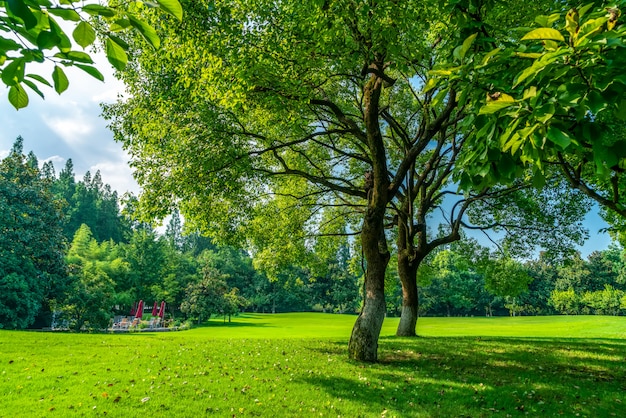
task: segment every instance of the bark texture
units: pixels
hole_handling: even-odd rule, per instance
[[[378,340],[384,319],[386,308],[384,290],[385,271],[390,257],[384,233],[384,218],[389,196],[389,184],[386,154],[378,117],[380,96],[384,79],[376,74],[384,74],[384,67],[383,60],[372,64],[373,72],[364,89],[364,120],[367,136],[367,144],[372,164],[371,183],[372,187],[368,192],[368,201],[361,236],[362,249],[366,264],[364,287],[364,303],[363,308],[354,326],[349,343],[349,357],[355,360],[369,362],[377,361]]]

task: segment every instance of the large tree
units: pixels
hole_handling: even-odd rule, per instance
[[[25,328],[33,324],[37,315],[48,308],[48,299],[56,297],[63,292],[66,285],[67,274],[63,254],[65,243],[62,233],[61,203],[50,192],[51,182],[42,178],[34,155],[27,156],[23,154],[23,141],[21,137],[16,140],[9,155],[0,162],[0,260],[0,328]]]
[[[158,55],[145,50],[124,77],[132,97],[107,109],[117,139],[131,152],[139,183],[144,187],[143,210],[149,216],[162,217],[178,204],[187,221],[223,237],[240,237],[259,211],[279,208],[274,219],[284,219],[290,225],[298,219],[303,237],[313,230],[323,235],[358,230],[365,263],[364,306],[351,335],[349,351],[352,358],[369,361],[377,359],[377,342],[385,311],[384,291],[385,271],[390,258],[385,229],[389,224],[388,209],[391,205],[407,227],[413,229],[412,208],[418,183],[436,185],[425,196],[430,211],[447,188],[456,186],[450,179],[467,132],[460,129],[472,91],[456,89],[453,82],[439,86],[429,81],[430,70],[451,56],[462,62],[471,51],[487,49],[492,42],[476,35],[485,22],[500,19],[525,24],[536,11],[531,5],[512,15],[504,7],[482,7],[506,2],[455,1],[363,2],[344,0],[308,4],[261,1],[187,2],[187,19],[179,27],[154,25],[167,32],[166,52]],[[454,221],[460,226],[466,206],[462,207]],[[281,236],[284,231],[275,221],[270,223]],[[451,230],[450,240],[458,239],[458,228]],[[488,74],[495,75],[503,68],[491,68]],[[428,171],[428,164],[435,162],[438,168]],[[495,35],[510,36],[502,30]],[[289,206],[279,203],[291,199]],[[478,193],[490,193],[481,187]]]

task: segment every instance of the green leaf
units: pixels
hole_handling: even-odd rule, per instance
[[[453,71],[451,70],[453,69],[440,69],[438,70],[431,70],[429,71],[429,75],[434,76],[441,76],[445,77],[451,75]]]
[[[60,94],[67,89],[69,85],[69,81],[62,68],[58,66],[55,66],[52,75],[52,77],[54,84],[55,91]]]
[[[544,124],[553,117],[556,110],[553,103],[547,103],[537,108],[533,111],[533,115],[540,123]]]
[[[532,179],[532,183],[535,188],[539,190],[543,188],[545,186],[546,182],[545,176],[541,170],[534,170],[533,176]]]
[[[486,65],[490,60],[492,58],[502,50],[500,49],[502,48],[498,47],[489,52],[484,56],[482,60],[481,65]]]
[[[589,92],[586,98],[587,105],[590,111],[594,114],[596,114],[607,106],[607,102],[597,90],[593,90]]]
[[[101,81],[104,81],[104,77],[96,67],[80,64],[75,64],[76,67],[79,68],[87,73],[93,77]]]
[[[583,17],[589,9],[591,9],[594,5],[593,3],[589,3],[579,8],[578,12],[580,17]]]
[[[608,21],[608,17],[603,17],[595,19],[591,19],[582,24],[579,29],[575,46],[581,45],[587,39],[593,35],[600,32],[604,24]]]
[[[126,51],[129,50],[130,47],[127,42],[126,42],[121,38],[117,36],[113,35],[109,35],[110,40],[111,39]]]
[[[109,27],[110,31],[115,32],[123,31],[131,26],[131,23],[129,19],[124,18],[122,19],[118,19],[111,23]]]
[[[537,95],[537,90],[536,86],[530,86],[530,87],[524,90],[522,100],[525,100],[536,97]]]
[[[159,37],[154,29],[149,25],[147,23],[136,18],[134,16],[128,15],[128,17],[132,26],[137,29],[150,45],[156,49],[158,49],[160,45],[160,41]]]
[[[55,32],[51,31],[41,31],[37,37],[37,47],[40,49],[51,49],[60,43],[61,39]]]
[[[61,52],[68,52],[71,50],[72,44],[69,38],[62,29],[51,16],[49,19],[50,28],[51,32],[55,33],[60,39],[58,43],[56,44]]]
[[[438,80],[432,77],[428,79],[423,89],[423,92],[426,93],[433,89],[433,88],[437,87],[438,83]]]
[[[25,90],[19,83],[10,87],[8,95],[9,102],[18,110],[27,107],[29,102],[28,96]]]
[[[120,71],[124,70],[128,61],[127,55],[123,48],[112,39],[110,37],[106,39],[105,47],[106,55],[108,60],[111,64],[115,68]]]
[[[11,13],[12,13],[23,21],[26,29],[29,30],[35,27],[38,23],[37,19],[29,7],[25,4],[23,0],[7,0],[6,2]]]
[[[532,53],[516,52],[515,55],[522,58],[527,58],[536,59],[541,57],[543,55],[540,53]]]
[[[81,21],[76,27],[73,32],[72,35],[77,44],[84,48],[90,45],[95,41],[96,37],[96,33],[92,26],[85,21]]]
[[[556,61],[560,57],[569,53],[566,48],[564,48],[556,51],[543,54],[541,58],[534,61],[533,64],[525,69],[517,75],[514,85],[514,87],[518,86],[521,83],[528,78],[535,75],[549,65]]]
[[[9,86],[13,86],[17,84],[23,80],[24,76],[25,64],[25,60],[22,58],[17,58],[9,64],[2,70],[1,77],[5,85]]]
[[[48,80],[37,74],[28,74],[25,76],[33,79],[47,86],[52,87],[52,86]]]
[[[572,142],[570,136],[565,133],[559,129],[553,126],[548,127],[547,135],[548,139],[555,144],[562,150],[565,150],[570,143]]]
[[[103,6],[95,4],[90,4],[83,6],[81,10],[93,16],[112,17],[116,16],[116,11],[108,7]]]
[[[548,27],[552,25],[554,23],[559,20],[560,16],[560,14],[556,13],[548,16],[544,15],[537,16],[534,21],[539,25],[544,27]]]
[[[623,121],[626,120],[626,98],[622,98],[620,102],[614,112],[615,116],[619,119]]]
[[[559,31],[551,28],[540,28],[533,30],[525,35],[521,40],[548,40],[561,41],[565,41],[564,37]]]
[[[157,0],[158,5],[159,3],[160,8],[177,18],[177,19],[182,22],[183,12],[182,8],[180,4],[177,0]]]
[[[53,56],[76,62],[91,64],[93,63],[93,61],[89,54],[81,51],[70,51],[66,53],[58,53]]]
[[[33,82],[29,80],[25,79],[23,82],[30,88],[38,94],[42,99],[45,98],[43,93],[39,90],[38,86]]]
[[[501,94],[501,96],[496,100],[488,101],[485,105],[480,108],[479,114],[491,114],[515,104],[517,102],[510,96],[505,94]]]
[[[467,52],[468,52],[477,36],[477,33],[471,35],[467,38],[464,41],[462,45],[456,48],[455,49],[453,53],[454,57],[461,61],[463,60]]]
[[[59,17],[66,21],[72,21],[77,22],[81,20],[79,14],[75,10],[67,8],[48,8],[47,11],[51,14]]]
[[[4,52],[14,50],[19,50],[22,46],[14,40],[13,39],[9,39],[2,37],[0,37],[0,52]]]

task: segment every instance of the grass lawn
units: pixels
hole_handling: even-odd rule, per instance
[[[170,333],[82,334],[0,331],[0,417],[93,416],[133,417],[195,417],[199,416],[250,417],[402,417],[579,416],[598,417],[623,416],[626,409],[626,317],[585,316],[496,318],[421,318],[418,327],[421,338],[393,338],[397,319],[386,319],[381,338],[378,364],[361,364],[348,361],[346,346],[355,316],[305,313],[301,314],[242,315],[229,324],[218,319],[194,330]]]

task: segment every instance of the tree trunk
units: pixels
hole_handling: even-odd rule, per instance
[[[367,263],[364,285],[364,304],[361,312],[353,328],[349,344],[349,357],[355,360],[369,362],[377,361],[378,340],[384,319],[386,307],[385,303],[384,286],[385,271],[390,257],[386,247],[383,225],[381,216],[379,221],[366,216],[361,236],[364,255]]]
[[[371,179],[371,188],[366,180],[367,203],[361,235],[361,245],[366,264],[364,287],[364,303],[363,308],[354,326],[349,343],[349,357],[354,360],[370,362],[377,361],[378,340],[384,319],[386,310],[384,290],[385,272],[390,257],[384,231],[384,218],[387,204],[389,200],[389,182],[387,166],[387,159],[383,137],[380,130],[379,117],[380,111],[379,106],[383,80],[378,74],[382,74],[385,68],[383,56],[369,66],[374,70],[363,89],[364,119],[366,134],[366,140],[372,164]]]
[[[416,328],[418,317],[419,300],[418,296],[417,279],[417,272],[421,259],[419,258],[410,244],[409,232],[405,222],[400,218],[398,224],[398,235],[397,239],[398,253],[398,273],[402,286],[402,305],[401,318],[396,333],[397,336],[406,336],[411,337],[416,336]]]
[[[407,336],[409,337],[416,336],[416,328],[418,317],[419,300],[416,279],[416,269],[407,262],[405,266],[401,266],[400,255],[398,261],[399,266],[398,271],[402,286],[402,305],[401,318],[396,333],[397,336]]]

